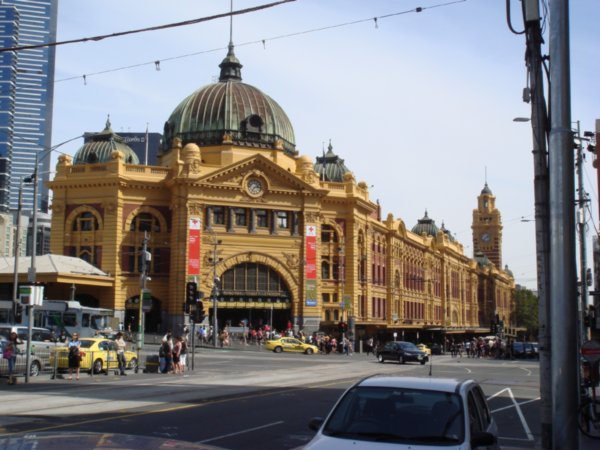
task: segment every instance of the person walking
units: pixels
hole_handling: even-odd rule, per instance
[[[374,342],[373,337],[369,337],[366,342],[366,356],[369,356],[370,352],[374,354],[374,348],[373,350]]]
[[[126,365],[125,351],[126,349],[126,343],[123,337],[123,333],[119,331],[116,335],[115,342],[117,346],[117,357],[119,370],[122,377],[128,375],[125,373]]]
[[[69,352],[68,357],[69,375],[68,379],[72,381],[73,371],[75,371],[76,376],[76,380],[79,380],[81,357],[80,349],[81,343],[79,340],[79,335],[76,333],[72,333],[72,338],[69,342],[68,346]]]

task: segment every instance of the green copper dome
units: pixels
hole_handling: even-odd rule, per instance
[[[344,164],[344,160],[337,155],[333,153],[333,148],[330,141],[328,148],[328,152],[321,157],[317,157],[314,167],[315,172],[319,175],[322,181],[327,181],[342,182],[345,173],[350,171]]]
[[[426,210],[423,218],[419,220],[417,224],[412,228],[412,232],[420,235],[425,234],[431,236],[436,236],[440,229],[436,225],[434,220],[428,217],[427,211]]]
[[[227,135],[227,140],[237,145],[261,148],[273,148],[280,143],[288,154],[296,155],[294,132],[290,121],[283,109],[272,99],[258,89],[241,81],[241,65],[233,51],[233,44],[230,42],[228,54],[220,65],[221,71],[219,81],[201,88],[184,99],[175,109],[165,124],[163,139],[163,152],[170,151],[174,138],[181,138],[183,147],[188,143],[195,143],[200,146],[221,145]]]
[[[102,163],[112,161],[112,153],[119,150],[124,156],[124,161],[129,164],[140,164],[139,158],[131,147],[124,143],[124,139],[112,131],[109,118],[107,120],[104,130],[98,133],[86,133],[84,136],[84,144],[76,153],[73,159],[73,164],[79,164]]]

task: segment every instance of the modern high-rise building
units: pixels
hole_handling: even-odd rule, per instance
[[[0,211],[17,210],[20,180],[33,174],[36,161],[38,161],[38,187],[40,195],[37,200],[37,207],[45,213],[48,209],[48,190],[43,182],[49,179],[51,138],[55,59],[55,50],[53,46],[0,52]],[[0,49],[44,44],[56,41],[58,0],[0,0]],[[34,186],[26,183],[23,187],[23,209],[32,211]]]

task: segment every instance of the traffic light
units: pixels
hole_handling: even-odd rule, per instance
[[[342,321],[343,322],[339,322],[339,332],[344,334],[347,328],[347,327],[346,323]]]
[[[493,320],[490,325],[490,332],[493,336],[494,335],[497,333],[497,326],[495,322]]]
[[[187,305],[191,305],[195,304],[197,296],[197,283],[195,282],[187,282],[186,285],[186,303]]]

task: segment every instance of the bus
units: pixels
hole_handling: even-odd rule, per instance
[[[74,333],[78,333],[80,337],[111,336],[119,329],[119,322],[112,309],[94,308],[81,305],[79,301],[67,300],[44,300],[42,306],[33,307],[33,326],[47,328],[53,331],[57,337],[63,332],[69,337]],[[28,308],[23,307],[20,314],[15,314],[13,301],[2,300],[0,304],[0,323],[19,325],[27,325],[29,321]]]

